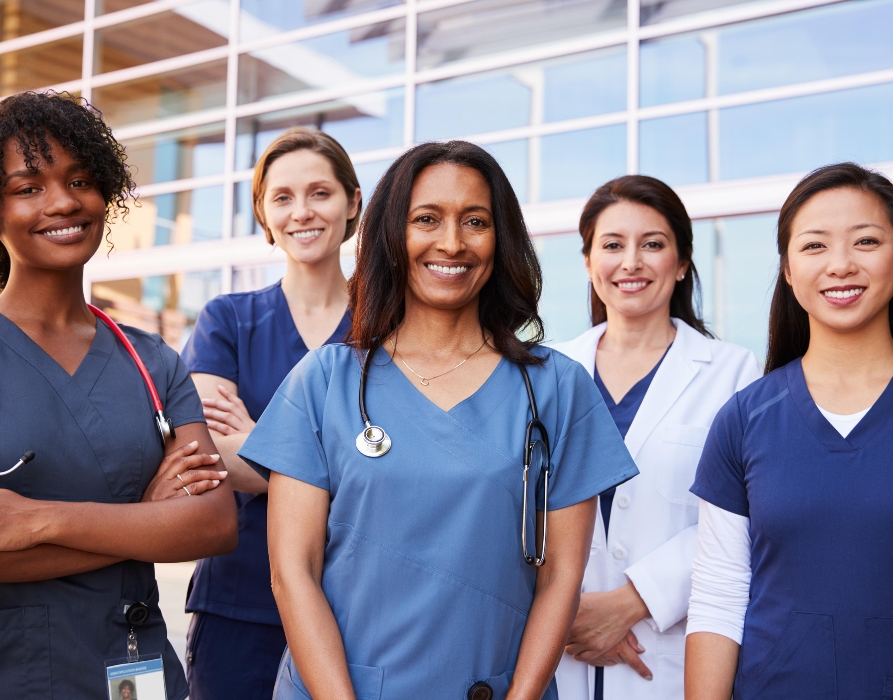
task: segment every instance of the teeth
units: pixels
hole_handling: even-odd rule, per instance
[[[308,239],[316,237],[323,233],[323,229],[317,229],[313,230],[296,232],[289,234],[293,237],[299,239]]]
[[[621,282],[617,284],[620,289],[624,289],[633,290],[641,289],[647,286],[648,282]]]
[[[51,236],[59,236],[68,235],[80,232],[84,229],[84,225],[77,226],[61,229],[48,231],[42,233],[42,235]]]
[[[844,299],[853,297],[859,295],[864,292],[865,288],[857,288],[846,290],[830,290],[821,293],[828,297],[839,299]]]
[[[426,267],[431,270],[446,274],[454,275],[459,274],[466,272],[469,268],[466,266],[462,266],[448,267],[432,264],[427,264]]]

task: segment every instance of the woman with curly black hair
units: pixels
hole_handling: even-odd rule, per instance
[[[0,438],[0,473],[8,471],[26,451],[37,453],[30,462],[0,477],[0,686],[4,698],[94,700],[109,694],[107,666],[130,655],[161,657],[165,689],[140,699],[182,700],[188,693],[182,669],[167,639],[152,562],[191,560],[232,551],[237,541],[235,503],[204,421],[201,403],[185,366],[160,337],[127,327],[120,329],[141,359],[165,409],[158,414],[146,391],[149,386],[111,321],[100,318],[83,296],[83,267],[100,246],[110,218],[125,212],[134,185],[123,150],[95,110],[71,95],[23,93],[0,102]],[[148,617],[136,628],[131,610],[136,604]],[[131,628],[136,633],[136,649],[129,649]]]

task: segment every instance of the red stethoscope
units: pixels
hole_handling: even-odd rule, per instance
[[[153,408],[155,424],[163,446],[176,437],[175,430],[171,420],[166,415],[158,393],[150,374],[135,348],[117,324],[105,313],[91,304],[86,304],[91,312],[110,329],[123,346],[133,360],[147,388]],[[11,473],[32,460],[35,456],[34,452],[28,450],[11,469],[0,472],[0,477]]]

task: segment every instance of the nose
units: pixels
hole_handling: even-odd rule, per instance
[[[296,198],[293,207],[292,206],[291,218],[295,221],[302,223],[309,221],[314,217],[315,213],[310,203],[305,200],[298,199]]]
[[[852,255],[853,251],[851,247],[847,245],[837,245],[831,247],[830,254],[827,259],[826,273],[830,276],[838,278],[844,278],[853,275],[858,271],[858,267]]]
[[[462,236],[461,224],[457,221],[448,221],[442,228],[442,234],[437,245],[438,250],[450,256],[454,256],[464,250],[466,246]]]
[[[640,251],[638,245],[628,245],[624,251],[622,263],[623,269],[628,272],[637,272],[642,266]]]
[[[74,191],[64,184],[62,185],[49,185],[47,189],[48,196],[46,200],[45,215],[67,216],[75,213],[81,209],[81,201],[76,197]]]

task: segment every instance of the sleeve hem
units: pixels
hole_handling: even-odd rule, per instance
[[[238,453],[238,456],[257,472],[263,478],[269,482],[270,472],[275,472],[322,489],[328,491],[330,490],[329,479],[322,479],[313,475],[301,472],[292,468],[280,464],[266,465],[258,463],[242,453]]]
[[[697,488],[697,483],[689,491],[699,498],[721,509],[743,517],[749,518],[749,511],[746,506],[719,498],[714,493],[706,493],[702,490]]]
[[[550,509],[557,510],[572,506],[587,500],[634,477],[639,473],[637,469],[633,469],[610,477],[595,485],[581,488],[567,495],[560,499],[550,499]]]
[[[722,624],[716,621],[706,620],[693,620],[689,617],[689,621],[686,631],[686,636],[696,633],[705,632],[723,636],[733,641],[740,646],[743,638],[743,631],[735,627]]]
[[[185,425],[196,423],[206,424],[207,422],[204,415],[196,415],[192,416],[180,417],[171,420],[174,428],[179,428]]]
[[[646,568],[638,566],[638,562],[623,572],[632,583],[648,609],[649,616],[653,621],[657,631],[662,633],[684,618],[684,614],[676,619],[669,619],[674,617],[672,601],[667,600],[665,595],[666,585],[662,588],[661,584],[653,579],[645,569]]]
[[[215,375],[236,383],[238,383],[238,375],[222,371],[219,367],[215,367],[208,365],[203,365],[201,362],[187,365],[188,372],[193,373],[199,373]]]

